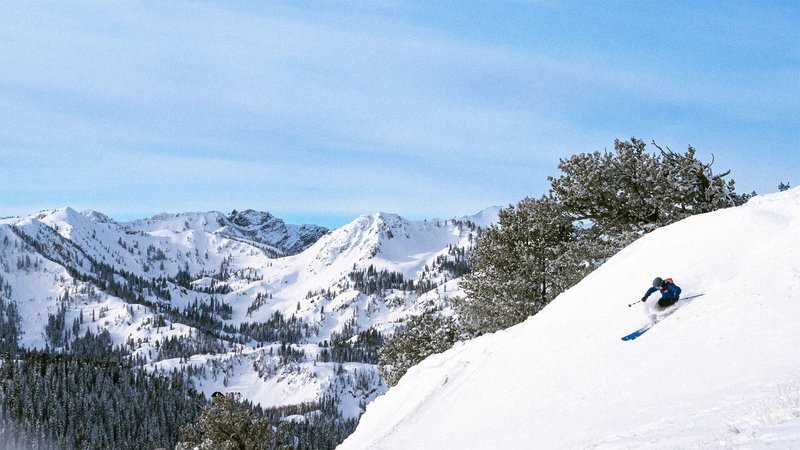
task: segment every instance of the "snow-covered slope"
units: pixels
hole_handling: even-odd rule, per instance
[[[446,353],[433,356],[411,369],[398,385],[369,405],[355,433],[339,447],[345,449],[691,448],[800,446],[800,192],[800,188],[756,198],[744,206],[693,217],[656,231],[635,242],[573,288],[561,295],[540,313],[517,326],[461,344]],[[646,305],[626,306],[640,298],[655,276],[672,276],[687,294],[706,293],[687,303],[635,341],[624,342],[619,338],[646,323]]]

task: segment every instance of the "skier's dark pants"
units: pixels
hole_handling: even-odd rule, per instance
[[[679,300],[676,298],[660,298],[658,302],[658,306],[662,308],[666,308],[676,303]]]

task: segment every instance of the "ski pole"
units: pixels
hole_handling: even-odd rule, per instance
[[[699,293],[701,294],[697,294],[682,298],[681,300],[687,300],[696,298],[704,295],[704,293]],[[628,307],[632,307],[633,305],[646,301],[643,299],[628,305]]]

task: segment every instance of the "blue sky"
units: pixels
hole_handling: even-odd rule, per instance
[[[19,215],[62,206],[98,210],[122,221],[163,212],[263,209],[292,222],[340,226],[362,213],[384,211],[419,219],[470,214],[492,205],[506,205],[547,191],[547,175],[557,175],[558,160],[575,153],[612,148],[614,139],[634,136],[682,151],[690,144],[720,172],[730,169],[740,191],[774,192],[779,182],[800,183],[800,4],[793,2],[570,2],[537,0],[468,2],[342,1],[298,2],[1,2],[0,11],[0,216]]]

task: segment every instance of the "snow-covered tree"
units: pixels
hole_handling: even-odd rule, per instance
[[[459,328],[453,317],[443,316],[431,312],[427,312],[417,316],[410,317],[405,329],[397,330],[392,336],[385,341],[384,345],[379,351],[378,367],[382,375],[390,386],[394,386],[409,368],[417,364],[430,355],[442,352],[452,347],[459,337]]]
[[[644,141],[634,138],[629,141],[615,140],[613,152],[581,153],[560,161],[559,168],[563,173],[560,177],[550,177],[554,199],[574,219],[598,226],[607,237],[622,238],[622,246],[644,233],[693,215],[744,203],[751,196],[736,194],[734,180],[725,180],[730,171],[715,175],[711,168],[714,162],[705,163],[697,159],[695,149],[690,146],[683,155],[653,144],[659,152],[648,153]]]
[[[202,412],[196,424],[189,425],[182,430],[182,440],[175,449],[209,449],[252,450],[266,448],[273,448],[273,432],[272,427],[266,419],[259,417],[249,408],[241,402],[239,394],[215,394],[210,405]]]
[[[550,196],[537,199],[527,198],[500,211],[498,223],[487,229],[470,259],[473,272],[466,276],[462,285],[468,296],[456,302],[456,308],[461,322],[467,331],[473,334],[491,332],[511,326],[536,313],[557,295],[581,276],[588,263],[584,264],[578,261],[586,257],[577,252],[582,249],[582,231]]]

